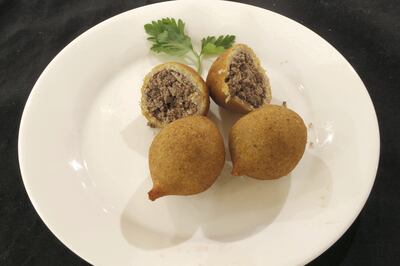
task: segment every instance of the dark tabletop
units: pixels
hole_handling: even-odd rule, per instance
[[[263,1],[244,1],[245,2],[269,9],[294,19],[318,33],[340,51],[354,67],[364,82],[374,103],[379,121],[381,137],[381,155],[377,178],[371,194],[363,210],[355,222],[340,240],[310,265],[400,265],[400,112],[400,2],[396,0],[377,1],[373,0],[322,1],[307,0]],[[31,204],[23,186],[18,166],[17,143],[19,123],[26,100],[36,80],[53,57],[72,40],[91,27],[112,16],[130,9],[155,2],[151,1],[107,0],[0,0],[0,265],[86,265],[86,263],[67,248],[50,232],[38,216]]]

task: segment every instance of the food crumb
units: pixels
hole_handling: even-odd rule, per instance
[[[149,122],[148,121],[147,125],[152,128],[155,128],[156,127],[153,123]]]

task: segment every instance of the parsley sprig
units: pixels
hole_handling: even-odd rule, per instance
[[[235,40],[235,35],[222,35],[218,37],[210,36],[206,37],[201,40],[201,50],[199,54],[193,47],[191,39],[185,32],[185,23],[180,19],[176,20],[173,18],[164,18],[144,25],[144,29],[149,36],[147,39],[152,43],[151,50],[157,53],[165,53],[174,56],[182,57],[189,53],[195,56],[197,72],[201,73],[201,61],[204,56],[213,56],[218,55],[223,52],[228,48],[231,47]]]

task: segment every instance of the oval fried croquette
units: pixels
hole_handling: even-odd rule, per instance
[[[269,80],[264,70],[261,65],[260,61],[252,49],[246,45],[242,44],[236,44],[227,50],[216,59],[209,70],[206,82],[210,90],[211,97],[219,105],[225,108],[236,112],[247,113],[253,110],[261,107],[267,104],[271,101],[271,90]]]
[[[154,139],[150,147],[149,156],[149,164],[153,187],[149,192],[149,199],[154,200],[165,195],[190,195],[199,193],[205,190],[211,186],[219,175],[223,167],[225,160],[225,153],[223,140],[221,135],[214,123],[204,116],[188,116],[188,117],[177,120],[164,127]]]
[[[298,114],[284,106],[272,105],[268,105],[246,115],[236,122],[231,130],[229,138],[229,145],[233,166],[232,175],[239,176],[244,175],[259,179],[275,179],[287,175],[293,170],[300,160],[304,152],[307,139],[307,129],[302,119]]]
[[[142,88],[141,109],[143,114],[147,119],[150,126],[161,128],[173,121],[191,115],[207,115],[209,108],[209,94],[208,89],[204,81],[198,73],[190,67],[176,62],[168,62],[155,67],[145,76]]]

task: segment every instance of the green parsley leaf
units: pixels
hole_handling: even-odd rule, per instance
[[[205,38],[203,38],[201,42],[202,46],[201,55],[217,55],[221,53],[226,50],[226,49],[231,47],[235,40],[235,36],[231,35],[222,35],[217,38],[213,36],[209,36]]]
[[[170,55],[178,56],[182,56],[192,50],[192,43],[190,37],[185,34],[184,29],[185,25],[182,20],[179,19],[178,21],[172,18],[162,18],[164,19],[150,22],[152,23],[145,24],[144,28],[146,32],[150,37],[146,38],[153,43],[151,50],[157,53],[163,52]]]
[[[202,48],[200,54],[194,50],[191,39],[185,32],[185,23],[180,19],[176,20],[173,18],[164,18],[144,25],[145,32],[150,36],[146,39],[152,43],[151,50],[157,53],[164,53],[175,56],[185,56],[189,51],[195,58],[197,70],[201,74],[201,62],[202,56],[218,55],[230,47],[231,47],[235,40],[235,36],[231,35],[222,35],[217,38],[212,35],[202,39]]]

